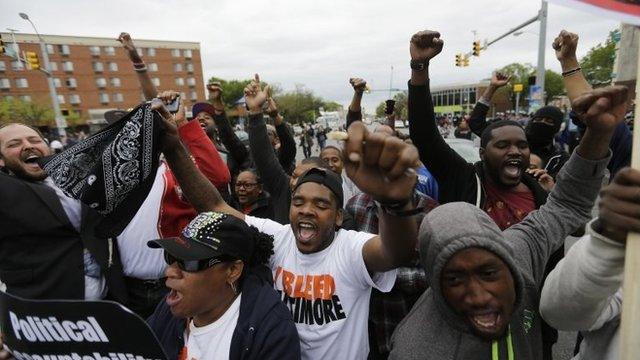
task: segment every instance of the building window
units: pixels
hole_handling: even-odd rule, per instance
[[[51,44],[46,44],[46,49],[48,54],[53,54],[55,53],[54,46]]]
[[[114,62],[109,62],[108,67],[109,65],[109,70],[112,71],[118,71],[118,64]]]
[[[183,70],[182,64],[178,63],[177,63],[173,66],[174,68],[174,72],[182,72]]]
[[[51,62],[49,63],[50,67],[50,71],[58,71],[58,67],[57,62]]]
[[[198,96],[197,97],[197,92],[193,90],[190,93],[190,100],[195,101],[197,100]]]
[[[91,55],[94,56],[99,56],[100,54],[100,47],[98,46],[90,46],[89,49]]]
[[[121,82],[119,78],[110,78],[111,86],[115,87],[119,87],[121,86]]]
[[[176,78],[175,80],[175,84],[178,86],[184,86],[184,79],[182,78]]]
[[[160,79],[158,78],[152,78],[152,82],[154,86],[159,87],[160,85]]]
[[[5,71],[6,69],[6,65],[4,61],[0,61],[0,71]]]
[[[10,82],[10,80],[6,78],[0,78],[0,89],[9,89],[11,87]]]
[[[156,72],[158,71],[158,67],[157,63],[151,63],[147,64],[147,67],[150,72]]]
[[[171,52],[172,56],[175,57],[180,57],[180,50],[178,49],[172,49]]]
[[[191,87],[195,86],[196,84],[195,78],[191,77],[187,78],[187,85]]]
[[[103,104],[107,104],[109,101],[109,97],[107,93],[99,93],[99,102]]]
[[[70,88],[76,88],[77,86],[77,82],[75,78],[67,78],[65,84],[66,82],[66,86]]]
[[[72,72],[74,70],[73,65],[74,64],[70,61],[66,61],[62,63],[62,67],[64,71],[68,72]]]
[[[183,51],[183,56],[186,58],[190,59],[192,56],[192,50],[191,50],[188,49]]]
[[[103,72],[104,70],[104,66],[102,62],[93,62],[92,65],[93,70],[96,72]]]
[[[115,55],[115,48],[112,46],[106,46],[108,47],[104,47],[105,54],[112,56]]]
[[[185,64],[186,70],[187,72],[192,73],[193,73],[194,69],[194,67],[192,63],[187,63]]]
[[[147,55],[150,56],[156,56],[156,49],[154,48],[148,48],[147,51]]]
[[[17,88],[26,88],[29,86],[26,78],[19,78],[15,80]]]
[[[17,60],[15,60],[11,62],[11,66],[13,71],[20,71],[24,70],[24,66],[22,62]]]
[[[121,93],[117,93],[113,94],[112,98],[114,102],[122,102],[124,101],[123,96]]]
[[[65,99],[64,95],[58,94],[57,97],[58,98],[58,102],[59,104],[63,104],[65,103]]]
[[[58,51],[63,55],[69,55],[70,53],[70,49],[68,45],[58,45]]]
[[[141,48],[136,48],[136,51],[139,57],[143,57],[144,53],[143,55],[143,49]]]
[[[61,80],[58,78],[53,78],[53,83],[56,88],[62,87],[61,86]]]
[[[21,95],[20,98],[21,101],[27,102],[31,102],[31,96],[27,95]]]
[[[107,86],[107,82],[105,78],[96,78],[96,84],[98,88],[105,88]]]
[[[72,104],[80,104],[81,102],[80,96],[76,94],[73,94],[69,95],[69,102]]]

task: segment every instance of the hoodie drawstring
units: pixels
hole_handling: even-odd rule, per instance
[[[508,360],[514,360],[514,354],[513,349],[512,338],[510,329],[510,325],[508,328],[507,340],[507,344]],[[499,357],[499,352],[498,341],[493,341],[492,346],[492,360],[499,360],[500,356]]]

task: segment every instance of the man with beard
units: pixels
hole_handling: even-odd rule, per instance
[[[537,311],[546,265],[553,251],[564,242],[564,238],[589,219],[594,201],[598,193],[606,166],[611,157],[608,143],[618,123],[622,121],[629,91],[624,87],[607,87],[583,94],[571,103],[587,126],[587,130],[579,146],[558,176],[558,181],[545,205],[529,214],[522,222],[502,231],[487,213],[471,205],[462,202],[442,205],[426,215],[419,232],[421,262],[426,271],[430,289],[425,292],[393,335],[390,359],[544,359],[546,355],[542,337],[541,318]],[[425,66],[430,54],[438,53],[442,46],[438,33],[426,31],[415,34],[411,44],[412,60],[421,62],[413,64],[415,73],[420,64]],[[514,138],[523,136],[522,129],[508,124],[492,130],[502,129]],[[427,82],[425,77],[413,74],[410,86],[415,88]],[[503,178],[511,178],[519,171],[505,168]]]
[[[52,181],[36,161],[52,154],[39,130],[16,122],[0,127],[0,164],[8,173],[0,173],[0,257],[0,283],[5,283],[7,292],[22,297],[32,299],[85,299],[90,300],[103,299],[107,294],[107,288],[112,299],[125,303],[127,298],[118,251],[114,240],[95,237],[93,229],[100,219],[99,215],[78,201],[67,196]]]
[[[502,231],[521,221],[532,211],[543,205],[546,201],[548,193],[542,188],[537,179],[525,172],[529,165],[530,149],[524,129],[516,121],[500,120],[489,123],[482,133],[480,151],[481,160],[475,164],[469,164],[446,143],[438,131],[435,121],[434,109],[429,88],[428,68],[430,59],[439,54],[443,46],[439,33],[431,31],[423,31],[414,35],[410,44],[412,74],[409,84],[408,108],[410,136],[419,151],[421,160],[439,183],[439,194],[438,201],[442,204],[461,201],[471,203],[485,211]],[[551,328],[545,330],[545,359],[551,358],[551,348],[558,334]],[[564,251],[561,247],[553,255],[549,261],[548,272],[562,258]],[[501,79],[506,84],[507,79]]]
[[[367,320],[371,288],[389,291],[395,281],[395,269],[410,260],[415,246],[416,227],[411,196],[416,180],[415,172],[411,168],[419,160],[415,148],[399,139],[369,132],[362,123],[352,124],[349,129],[349,138],[345,145],[346,170],[356,185],[379,203],[380,235],[338,229],[343,221],[342,190],[339,177],[327,169],[310,169],[299,178],[293,191],[289,215],[291,225],[282,225],[273,221],[246,216],[225,203],[218,192],[194,167],[170,122],[171,115],[161,108],[164,117],[168,120],[165,154],[175,172],[186,195],[198,211],[218,211],[238,217],[262,231],[274,237],[274,253],[269,262],[275,281],[274,286],[290,309],[300,336],[303,358],[363,359],[368,355]],[[262,117],[262,106],[267,98],[267,91],[263,90],[257,78],[245,91],[251,122]]]

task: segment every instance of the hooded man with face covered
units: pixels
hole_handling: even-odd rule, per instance
[[[586,93],[573,101],[573,107],[589,125],[580,145],[558,175],[558,181],[546,204],[531,213],[522,221],[502,231],[486,213],[470,204],[462,203],[447,204],[435,209],[426,216],[419,231],[421,261],[426,271],[430,286],[396,330],[392,339],[393,347],[390,359],[543,359],[541,323],[538,307],[545,266],[552,253],[563,244],[564,238],[588,220],[610,155],[608,144],[617,124],[623,119],[628,90],[623,87],[609,87]]]

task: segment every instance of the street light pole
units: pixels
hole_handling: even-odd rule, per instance
[[[51,71],[48,54],[44,40],[37,30],[34,23],[30,19],[26,13],[19,13],[19,16],[23,19],[28,21],[32,26],[39,40],[43,62],[46,72],[47,80],[55,117],[56,126],[58,130],[58,135],[61,136],[67,135],[65,129],[67,126],[66,120],[61,112],[56,90]]]
[[[545,93],[544,95],[545,75],[545,47],[546,39],[547,17],[547,2],[544,0],[542,0],[539,15],[540,26],[539,37],[538,59],[536,79],[536,85],[539,86],[543,95],[542,101],[544,105],[544,101]]]

